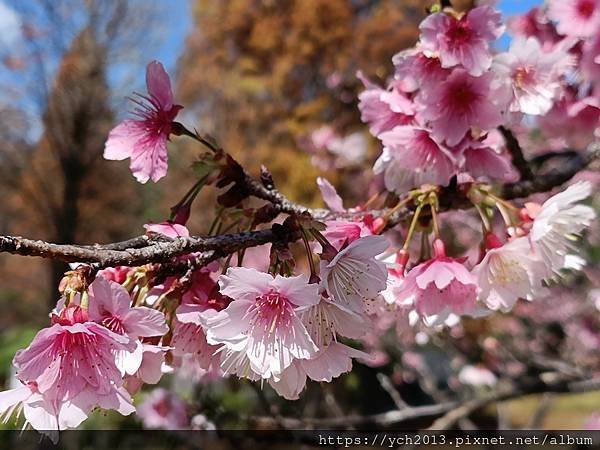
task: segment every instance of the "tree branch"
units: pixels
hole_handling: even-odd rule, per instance
[[[455,401],[423,406],[408,407],[371,415],[353,415],[331,418],[303,418],[279,417],[276,422],[272,417],[251,417],[247,419],[253,424],[275,428],[283,426],[289,429],[310,429],[315,427],[322,428],[345,429],[356,427],[386,427],[395,426],[408,421],[431,417],[442,416],[428,428],[434,430],[448,429],[458,421],[489,404],[512,399],[528,395],[548,392],[563,393],[570,393],[594,390],[600,390],[600,379],[575,379],[555,374],[545,374],[546,381],[539,379],[521,381],[521,384],[500,388],[495,392],[467,401]]]
[[[297,237],[292,234],[271,229],[207,237],[181,237],[168,241],[153,241],[146,247],[117,250],[98,246],[85,246],[62,244],[56,244],[14,236],[0,236],[0,251],[25,256],[36,256],[69,262],[96,263],[98,268],[117,266],[121,265],[134,266],[149,263],[158,263],[167,262],[178,256],[196,252],[217,251],[226,254],[231,254],[239,250],[264,244],[285,241],[294,241]],[[126,242],[138,243],[142,240],[147,238],[139,237]],[[118,247],[122,247],[124,243],[119,243]]]
[[[279,226],[270,229],[209,237],[198,236],[170,239],[165,237],[143,235],[121,242],[105,244],[81,245],[57,244],[13,236],[0,236],[0,251],[25,256],[36,256],[69,262],[93,263],[98,269],[120,265],[133,266],[151,263],[167,263],[182,268],[185,263],[180,261],[176,265],[174,258],[196,252],[212,252],[208,258],[209,262],[243,249],[270,243],[296,241],[299,237]],[[535,193],[548,191],[566,182],[600,156],[600,144],[581,154],[569,150],[544,157],[544,161],[560,158],[562,165],[542,175],[538,174],[531,180],[524,180],[502,186],[500,195],[506,199],[523,198]],[[273,187],[268,188],[245,173],[245,184],[251,195],[272,203],[282,212],[290,214],[310,213],[317,220],[341,218],[357,219],[367,214],[377,217],[389,214],[390,209],[338,213],[324,209],[310,209],[291,201]],[[440,210],[462,209],[472,207],[465,194],[454,187],[442,189],[440,196]],[[407,207],[394,212],[389,218],[388,227],[394,226],[413,213],[411,208]],[[197,265],[205,261],[204,256],[196,259]]]
[[[512,158],[512,163],[517,169],[520,175],[520,180],[531,180],[533,177],[533,173],[529,164],[525,158],[521,147],[518,141],[512,132],[512,131],[501,125],[498,129],[505,139],[506,146]]]

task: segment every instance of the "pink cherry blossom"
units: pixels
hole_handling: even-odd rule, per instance
[[[565,190],[555,195],[546,201],[534,219],[530,234],[531,241],[535,254],[546,264],[546,277],[552,277],[560,272],[569,261],[569,255],[575,251],[573,240],[585,228],[589,226],[596,216],[594,211],[590,206],[578,204],[592,193],[592,185],[588,182],[578,182]]]
[[[475,311],[478,287],[475,279],[461,261],[455,258],[447,257],[440,248],[443,244],[439,240],[435,242],[436,256],[431,259],[412,268],[408,273],[401,284],[396,285],[393,292],[398,302],[402,304],[412,304],[419,315],[423,317],[426,323],[441,323],[452,313],[459,315],[466,314]]]
[[[365,85],[366,89],[359,96],[359,109],[361,113],[361,120],[369,125],[370,132],[376,137],[382,132],[391,129],[395,126],[410,123],[415,113],[415,106],[406,96],[397,90],[387,91],[371,82],[359,73],[358,75]]]
[[[340,307],[322,297],[320,302],[300,313],[301,318],[313,341],[320,350],[308,359],[296,360],[280,374],[271,377],[268,381],[278,394],[289,400],[296,400],[306,384],[307,377],[315,381],[324,382],[330,382],[335,378],[352,369],[352,358],[369,359],[369,355],[338,342],[340,336],[356,339],[363,337],[369,328],[370,322],[368,318],[346,309]]]
[[[190,356],[198,367],[204,370],[210,370],[216,368],[219,363],[219,356],[217,355],[220,345],[212,345],[207,342],[206,335],[202,325],[206,323],[218,311],[212,310],[198,311],[199,307],[190,305],[182,305],[177,309],[176,318],[173,324],[174,330],[171,342],[172,352],[174,356],[179,357]]]
[[[548,17],[557,22],[557,29],[560,34],[573,37],[582,38],[589,37],[598,32],[600,25],[600,2],[597,0],[549,0],[548,11]]]
[[[246,367],[259,377],[266,378],[279,374],[284,370],[296,359],[308,359],[318,350],[299,317],[298,312],[318,302],[318,285],[308,283],[308,277],[304,275],[292,277],[273,276],[251,269],[237,267],[228,269],[226,274],[220,277],[221,293],[234,299],[225,309],[208,319],[206,326],[207,342],[214,345],[223,344],[230,353],[225,355],[223,368],[227,373],[248,374]]]
[[[369,358],[369,355],[365,353],[338,342],[333,342],[328,346],[320,351],[312,358],[308,360],[297,360],[282,372],[279,376],[269,379],[269,383],[275,390],[281,396],[288,400],[297,400],[300,394],[306,385],[307,378],[320,382],[329,382],[343,374],[352,370],[352,358]]]
[[[403,89],[408,92],[413,92],[419,89],[425,89],[434,84],[442,81],[449,75],[450,70],[442,67],[439,58],[427,55],[419,48],[405,50],[395,55],[392,60],[396,69],[395,78],[403,82]]]
[[[374,258],[384,252],[389,244],[387,239],[382,236],[365,236],[356,240],[338,253],[329,263],[321,260],[320,274],[324,288],[329,294],[333,303],[355,312],[362,313],[365,307],[365,302],[374,298],[386,287],[387,269],[383,263]]]
[[[133,338],[160,336],[164,335],[168,330],[163,313],[145,306],[131,307],[131,298],[126,289],[117,283],[98,277],[89,287],[89,320],[100,324],[112,331],[119,334],[127,335]]]
[[[340,219],[341,220],[335,220],[325,221],[326,228],[322,233],[334,248],[339,251],[346,244],[350,244],[361,237],[371,235],[372,233],[370,229],[362,222],[344,220]]]
[[[492,61],[489,47],[489,43],[499,37],[504,32],[504,27],[501,23],[501,16],[499,12],[488,6],[481,6],[471,10],[460,18],[441,12],[429,15],[420,25],[422,47],[428,51],[439,55],[442,67],[448,68],[460,65],[466,69],[471,75],[478,76],[484,73],[490,66]]]
[[[450,151],[433,139],[429,131],[417,126],[406,125],[396,127],[389,131],[380,134],[379,137],[387,150],[387,157],[378,161],[375,166],[375,173],[383,172],[386,188],[391,191],[402,193],[410,189],[426,184],[447,185],[451,178],[457,171],[455,160]],[[403,171],[410,172],[405,176]]]
[[[452,149],[456,156],[460,161],[463,170],[469,174],[474,179],[497,180],[508,182],[513,182],[518,180],[518,173],[512,164],[508,155],[500,149],[505,145],[503,140],[500,136],[501,143],[498,143],[496,132],[490,132],[484,139],[474,139],[468,136],[457,146]]]
[[[524,14],[510,17],[507,21],[508,30],[515,36],[524,38],[533,37],[540,41],[545,51],[550,50],[562,38],[558,34],[554,25],[548,18],[542,8],[538,7],[534,7]]]
[[[51,438],[54,443],[58,442],[58,431],[75,428],[81,424],[87,418],[90,411],[85,410],[70,401],[62,402],[50,401],[40,394],[34,381],[13,389],[0,392],[0,413],[3,423],[7,422],[16,411],[18,417],[22,411],[25,420],[25,424],[47,435]]]
[[[473,268],[473,274],[476,278],[480,289],[479,300],[485,303],[489,309],[507,311],[511,309],[519,298],[532,300],[542,292],[542,281],[546,271],[544,263],[533,254],[529,240],[525,237],[521,237],[503,245],[498,242],[496,248],[489,249],[480,263]]]
[[[165,364],[165,357],[167,352],[172,348],[144,343],[142,345],[142,359],[136,372],[131,375],[126,375],[125,380],[127,391],[133,395],[140,390],[144,384],[157,384],[164,373],[168,373],[172,369]]]
[[[130,168],[136,179],[141,183],[145,183],[150,179],[155,183],[166,175],[168,163],[167,142],[172,131],[173,122],[182,106],[173,104],[173,96],[169,78],[161,63],[154,61],[148,64],[146,74],[147,96],[140,95],[133,101],[138,105],[133,112],[139,118],[124,120],[111,131],[105,146],[104,159],[115,160],[131,159]]]
[[[119,266],[115,267],[111,267],[98,271],[97,275],[102,277],[108,280],[116,282],[122,284],[126,281],[127,277],[132,269],[127,266]]]
[[[483,130],[488,130],[500,125],[502,121],[501,110],[501,105],[493,102],[501,101],[502,97],[496,96],[491,87],[492,75],[487,73],[479,77],[470,76],[467,72],[461,69],[455,69],[445,81],[431,87],[427,93],[423,95],[420,101],[424,107],[421,114],[423,120],[429,121],[435,138],[439,141],[445,140],[448,145],[452,146],[458,144],[469,130],[473,127]]]
[[[566,92],[562,99],[556,102],[551,110],[545,115],[538,118],[538,123],[543,135],[549,138],[556,138],[565,140],[567,144],[577,149],[583,149],[596,140],[596,132],[600,126],[600,102],[594,97],[579,99],[571,92]]]
[[[173,349],[172,352],[174,356],[179,357],[189,356],[198,367],[204,370],[212,370],[218,367],[220,357],[216,354],[220,347],[219,345],[212,345],[207,342],[205,332],[203,328],[216,313],[227,307],[230,301],[219,292],[217,283],[213,279],[211,269],[204,268],[193,272],[191,280],[191,285],[182,298],[182,303],[176,310],[173,325],[173,336],[170,344]]]
[[[370,326],[370,321],[368,317],[340,306],[336,304],[329,299],[322,297],[318,303],[299,313],[302,320],[311,338],[319,349],[323,349],[339,339],[339,337],[345,337],[353,339],[360,339],[365,335]]]
[[[141,420],[145,428],[151,429],[180,430],[189,428],[189,421],[186,404],[176,395],[162,388],[156,388],[145,397],[138,407],[137,414]]]
[[[98,324],[86,320],[86,313],[67,314],[63,312],[58,323],[42,330],[35,336],[30,346],[17,352],[13,362],[17,370],[17,377],[25,383],[35,382],[39,393],[51,401],[66,402],[77,397],[92,405],[100,405],[104,402],[109,402],[122,396],[119,390],[123,383],[122,376],[115,361],[115,351],[134,351],[135,343],[129,337],[117,334]],[[77,306],[71,306],[66,310],[81,309]]]
[[[526,39],[514,39],[509,51],[496,56],[494,60],[494,71],[502,78],[508,80],[511,99],[509,106],[509,112],[520,112],[532,115],[543,115],[549,111],[560,91],[560,79],[574,62],[567,52],[557,48],[549,52],[544,52],[538,40],[533,37]]]

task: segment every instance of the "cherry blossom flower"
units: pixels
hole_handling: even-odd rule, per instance
[[[509,112],[520,112],[532,115],[542,115],[548,112],[560,91],[560,79],[573,63],[572,58],[564,51],[558,49],[545,53],[536,37],[531,37],[527,39],[517,39],[513,40],[509,51],[496,56],[494,60],[494,71],[501,78],[509,81],[509,87],[512,99],[509,104]]]
[[[562,37],[558,34],[554,25],[548,18],[542,8],[538,7],[534,7],[524,14],[510,17],[507,21],[508,30],[515,36],[524,38],[533,37],[540,41],[545,51],[550,50]]]
[[[102,277],[108,280],[116,282],[122,285],[126,280],[129,274],[132,270],[132,268],[125,266],[118,266],[116,267],[111,267],[98,271],[97,275]]]
[[[568,261],[567,256],[575,250],[573,244],[574,237],[591,224],[595,217],[594,211],[590,206],[578,204],[592,193],[592,185],[588,182],[578,182],[552,197],[545,202],[534,219],[530,234],[531,242],[536,255],[544,262],[547,268],[547,277],[553,277],[553,273],[558,274]]]
[[[119,284],[99,277],[89,287],[89,320],[100,324],[118,334],[127,335],[133,338],[160,336],[164,335],[168,330],[164,315],[157,310],[142,306],[136,307],[131,307],[131,299],[126,289]]]
[[[317,150],[326,149],[332,141],[339,137],[336,131],[330,126],[322,126],[311,133],[309,137],[309,144],[312,150]]]
[[[361,113],[361,120],[369,125],[370,132],[376,137],[382,132],[391,129],[397,125],[402,125],[410,123],[415,113],[415,106],[406,96],[397,90],[387,91],[371,82],[359,72],[358,76],[363,82],[366,88],[359,96],[359,109]]]
[[[165,364],[165,357],[167,353],[172,348],[153,344],[142,343],[142,359],[136,372],[131,375],[126,375],[125,380],[127,391],[133,394],[139,391],[144,384],[157,384],[165,373],[170,373],[173,369]]]
[[[189,428],[189,421],[187,413],[187,405],[177,395],[162,388],[156,388],[147,395],[138,407],[137,414],[141,420],[145,428],[150,429],[180,430]]]
[[[364,302],[373,299],[386,287],[387,269],[383,263],[374,258],[384,252],[390,243],[382,236],[365,236],[356,240],[342,250],[329,262],[321,261],[321,277],[324,287],[331,297],[332,302],[352,311],[362,313],[365,307]]]
[[[412,304],[419,315],[424,319],[427,324],[441,323],[452,313],[461,315],[475,311],[478,288],[476,280],[459,259],[446,257],[442,241],[436,240],[434,247],[436,251],[436,256],[429,260],[416,266],[409,271],[403,281],[394,288],[394,294],[398,303],[405,304]]]
[[[451,148],[457,160],[458,159],[462,169],[475,179],[498,180],[509,182],[513,182],[518,180],[518,173],[512,164],[508,155],[500,150],[504,143],[501,136],[502,144],[497,142],[496,133],[491,132],[483,139],[474,139],[468,136],[455,147]]]
[[[489,43],[499,37],[504,32],[504,27],[501,23],[501,16],[499,12],[488,6],[481,6],[471,10],[460,18],[441,12],[429,15],[420,25],[421,35],[421,44],[425,50],[439,55],[442,67],[446,68],[461,65],[472,75],[478,76],[484,73],[490,66],[492,61],[489,49]]]
[[[521,237],[502,245],[494,235],[488,235],[487,240],[494,246],[487,251],[482,261],[473,268],[473,274],[476,278],[480,289],[479,300],[485,303],[487,307],[493,310],[509,311],[520,297],[530,301],[540,294],[542,290],[542,283],[546,270],[544,263],[535,257],[531,250],[531,245],[526,237]]]
[[[319,350],[315,355],[308,359],[296,360],[280,374],[269,379],[269,383],[280,395],[289,400],[299,399],[299,395],[306,385],[307,378],[320,382],[328,382],[344,373],[349,372],[352,368],[352,358],[358,358],[369,359],[369,355],[365,353],[338,342],[338,335],[354,339],[359,339],[365,335],[369,326],[369,319],[363,316],[334,304],[323,297],[319,303],[300,313],[302,321]]]
[[[571,92],[567,92],[560,100],[556,102],[551,110],[546,115],[538,117],[537,121],[541,130],[545,137],[560,139],[576,149],[583,149],[596,140],[596,133],[600,126],[600,101],[594,97],[579,99]]]
[[[600,2],[597,0],[549,0],[548,9],[548,17],[552,20],[557,22],[557,31],[562,35],[580,38],[589,37],[598,32],[600,25]]]
[[[502,101],[503,96],[498,97],[491,87],[492,75],[487,73],[479,77],[470,76],[467,72],[461,69],[455,69],[449,77],[442,83],[433,86],[419,99],[423,106],[421,114],[422,119],[430,122],[434,137],[439,141],[445,140],[448,145],[453,146],[459,143],[473,126],[483,130],[489,130],[501,124],[502,120],[500,104],[494,102]]]
[[[352,370],[352,358],[369,358],[368,354],[352,348],[338,342],[332,342],[329,346],[318,352],[316,356],[308,360],[296,360],[278,376],[269,379],[269,383],[275,390],[281,396],[288,400],[297,400],[300,394],[306,385],[307,378],[321,382],[330,382],[342,374]]]
[[[433,139],[429,131],[420,127],[408,125],[404,126],[398,126],[389,131],[380,134],[379,137],[387,150],[374,166],[374,173],[384,173],[384,181],[387,189],[399,193],[426,184],[447,185],[451,178],[457,171],[454,157],[450,151]],[[410,172],[405,176],[404,171]]]
[[[229,304],[229,300],[218,292],[218,286],[209,267],[196,270],[192,275],[190,287],[182,297],[182,302],[175,312],[175,318],[173,322],[173,334],[171,342],[172,352],[175,357],[184,358],[188,356],[186,363],[191,362],[199,368],[206,371],[217,370],[221,358],[216,354],[220,347],[219,345],[212,345],[207,342],[204,328],[210,319]]]
[[[304,324],[314,343],[321,349],[328,346],[333,342],[337,341],[339,335],[341,336],[353,339],[358,339],[362,338],[369,328],[369,319],[363,315],[340,306],[326,298],[321,298],[320,302],[299,313]]]
[[[427,55],[419,48],[405,50],[395,55],[392,60],[395,67],[395,78],[403,82],[403,89],[408,92],[413,92],[419,89],[426,89],[433,84],[441,82],[450,74],[450,70],[442,67],[439,58]]]
[[[123,374],[135,374],[142,363],[143,357],[143,347],[139,338],[164,335],[169,329],[162,312],[143,306],[131,308],[131,299],[126,289],[118,283],[99,277],[90,285],[89,292],[90,303],[88,312],[90,321],[98,323],[117,334],[126,335],[136,341],[136,349],[132,352],[124,350],[115,351],[117,365]]]
[[[262,378],[267,378],[279,374],[291,364],[294,359],[308,359],[318,350],[297,313],[319,301],[317,284],[308,284],[308,277],[304,275],[292,277],[273,276],[251,269],[237,267],[231,268],[219,280],[222,294],[235,299],[225,309],[208,319],[205,329],[208,343],[215,345],[221,344],[232,353],[224,357],[225,371],[238,374],[247,372],[243,367],[249,367],[253,373]]]
[[[202,326],[208,321],[213,314],[217,314],[215,310],[208,310],[202,313],[196,311],[192,314],[184,312],[191,307],[178,307],[178,317],[174,322],[174,331],[171,343],[173,356],[182,357],[189,355],[197,366],[204,370],[210,370],[218,366],[219,362],[219,356],[217,355],[220,345],[212,345],[207,342],[206,335]],[[184,322],[179,319],[188,320],[190,322]]]
[[[17,371],[17,377],[30,389],[31,395],[24,397],[25,390],[20,390],[18,402],[24,403],[24,408],[42,408],[25,414],[27,420],[37,427],[36,420],[46,421],[43,429],[61,429],[75,426],[94,408],[114,409],[125,415],[135,411],[130,396],[123,387],[123,380],[115,359],[115,351],[133,351],[136,343],[128,337],[117,334],[98,324],[87,320],[87,312],[78,306],[69,306],[63,310],[53,325],[38,332],[29,347],[16,353],[13,363]]]
[[[124,120],[111,131],[105,146],[104,159],[117,160],[131,159],[130,168],[136,179],[141,183],[145,183],[150,179],[155,183],[166,175],[168,164],[167,142],[173,130],[173,122],[182,106],[173,104],[173,96],[169,78],[161,63],[154,61],[148,64],[146,74],[147,96],[139,95],[134,101],[138,106],[133,112],[139,118]]]
[[[54,443],[58,442],[58,431],[75,428],[81,424],[88,417],[89,411],[83,409],[70,401],[62,402],[50,401],[39,393],[36,382],[31,382],[25,385],[6,391],[0,392],[0,413],[3,423],[7,422],[16,411],[18,417],[22,411],[25,420],[25,424],[49,436]]]
[[[343,246],[351,243],[363,236],[367,236],[372,234],[371,230],[362,222],[345,220],[339,219],[341,220],[335,220],[325,221],[326,228],[322,233],[335,249],[339,251]]]

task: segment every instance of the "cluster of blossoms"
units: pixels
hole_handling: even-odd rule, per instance
[[[594,209],[581,203],[591,194],[592,184],[580,181],[542,203],[525,203],[521,208],[499,197],[487,182],[518,179],[498,127],[522,127],[533,117],[541,125],[553,115],[578,129],[580,114],[593,128],[589,144],[598,128],[599,41],[586,41],[597,30],[600,13],[598,1],[550,1],[547,21],[539,10],[511,25],[519,35],[507,53],[493,53],[493,42],[504,30],[499,13],[487,2],[462,13],[436,10],[421,23],[421,37],[416,47],[394,56],[395,76],[385,90],[364,79],[366,89],[360,96],[361,116],[384,147],[373,172],[382,174],[386,190],[401,198],[393,208],[372,215],[365,205],[347,210],[333,186],[323,178],[317,181],[332,218],[321,223],[304,214],[291,214],[283,221],[266,206],[254,209],[240,203],[250,196],[239,186],[246,178],[232,158],[174,120],[181,106],[174,104],[169,77],[159,62],[151,62],[147,69],[148,95],[136,98],[138,119],[124,121],[110,132],[105,151],[105,159],[130,159],[132,172],[139,182],[157,181],[167,173],[167,144],[171,135],[186,135],[208,145],[215,155],[201,162],[201,179],[174,210],[170,221],[145,226],[148,237],[173,242],[191,237],[186,225],[194,198],[201,187],[212,183],[228,190],[217,199],[223,209],[238,207],[249,222],[239,229],[274,222],[304,244],[307,267],[295,269],[294,251],[278,242],[253,262],[244,252],[203,265],[194,265],[203,255],[191,253],[173,258],[169,263],[186,267],[184,275],[162,270],[161,264],[107,268],[96,273],[85,264],[67,273],[60,289],[63,295],[51,317],[52,325],[38,333],[29,347],[16,353],[14,364],[21,386],[0,394],[0,411],[7,420],[18,409],[37,430],[59,430],[76,427],[96,408],[113,409],[127,415],[135,410],[131,397],[146,384],[157,384],[165,373],[176,371],[198,378],[235,376],[268,384],[285,399],[297,399],[309,380],[328,382],[351,370],[353,358],[371,364],[375,356],[348,345],[351,341],[369,349],[372,331],[383,321],[395,321],[400,330],[419,322],[431,327],[455,323],[464,315],[476,317],[513,309],[519,299],[532,301],[543,297],[550,282],[559,279],[564,270],[582,268],[583,261],[577,256],[574,241],[595,218]],[[440,204],[445,187],[450,185],[479,211],[483,229],[479,254],[472,258],[448,255],[440,227]],[[184,406],[157,390],[143,409],[151,426],[183,426]],[[382,235],[395,226],[391,217],[407,206],[409,219],[400,244],[393,233]],[[464,383],[494,384],[493,375],[471,367],[460,375]],[[344,139],[327,135],[322,145],[347,157]],[[497,209],[504,222],[502,227],[493,221]],[[169,415],[154,415],[166,407]],[[414,241],[417,232],[422,236],[418,246]],[[222,222],[208,233],[216,234]]]
[[[394,55],[395,75],[384,89],[363,78],[366,89],[360,96],[361,117],[369,126],[371,133],[383,143],[383,152],[375,164],[374,171],[382,174],[387,190],[401,193],[425,183],[446,186],[454,176],[460,180],[515,181],[516,175],[497,127],[502,126],[522,130],[524,123],[537,125],[548,139],[562,138],[562,145],[569,144],[582,149],[594,140],[600,118],[600,106],[598,99],[600,64],[597,32],[598,24],[598,3],[590,0],[549,1],[547,18],[540,9],[535,9],[525,17],[515,19],[510,25],[515,35],[508,52],[493,52],[493,43],[504,31],[500,15],[487,1],[463,14],[441,11],[429,15],[420,25],[421,35],[417,46]]]

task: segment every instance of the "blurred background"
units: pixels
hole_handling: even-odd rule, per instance
[[[293,200],[322,207],[314,179],[325,175],[351,204],[364,201],[372,164],[380,149],[361,122],[356,99],[363,86],[356,76],[358,70],[373,80],[385,80],[392,72],[391,56],[416,42],[418,25],[431,2],[415,0],[172,0],[168,2],[133,0],[0,0],[0,199],[0,232],[59,242],[93,243],[120,240],[143,233],[142,224],[166,219],[170,208],[195,181],[190,166],[200,148],[176,138],[169,149],[170,174],[157,184],[139,185],[132,177],[126,164],[102,160],[102,150],[109,129],[126,114],[130,92],[144,92],[145,65],[155,58],[164,63],[174,82],[176,103],[184,105],[181,122],[211,135],[252,172],[257,173],[262,162],[268,165],[279,188]],[[271,390],[257,391],[246,382],[201,380],[177,384],[188,426],[192,417],[200,414],[225,426],[236,426],[236,414],[271,414],[264,401],[276,406],[278,412],[315,411],[375,413],[395,407],[381,383],[386,379],[402,391],[408,403],[427,403],[455,382],[459,367],[487,365],[482,337],[504,332],[522,338],[521,344],[538,346],[540,353],[559,344],[570,348],[568,339],[582,340],[580,323],[570,336],[566,319],[574,312],[554,309],[552,318],[543,305],[521,312],[529,323],[509,316],[494,322],[465,323],[460,333],[448,337],[458,346],[457,359],[424,345],[427,351],[407,351],[416,344],[414,336],[405,343],[393,334],[375,349],[385,355],[376,368],[356,364],[355,371],[327,387],[312,384],[299,402],[274,401]],[[0,254],[0,379],[9,384],[11,360],[16,350],[27,345],[34,333],[48,322],[48,313],[58,298],[57,285],[65,269],[64,264]],[[599,395],[556,397],[540,425],[555,428],[581,428],[600,404]],[[482,414],[482,425],[488,415],[504,414],[513,426],[526,426],[543,399],[532,397]],[[99,415],[84,426],[139,428],[138,419]],[[541,1],[505,0],[498,3],[505,16],[524,12]],[[201,233],[212,218],[196,213],[189,226],[192,233]],[[323,150],[317,139],[334,130],[339,136],[336,146]],[[588,344],[595,349],[600,341],[596,322],[589,323]],[[579,297],[588,295],[590,281],[578,279]],[[430,393],[417,380],[432,370]],[[213,194],[206,191],[195,206],[199,212]],[[504,49],[510,40],[503,36],[496,45]],[[589,247],[594,262],[598,259],[598,248]],[[488,382],[467,389],[488,389]],[[168,400],[155,393],[158,403]]]

